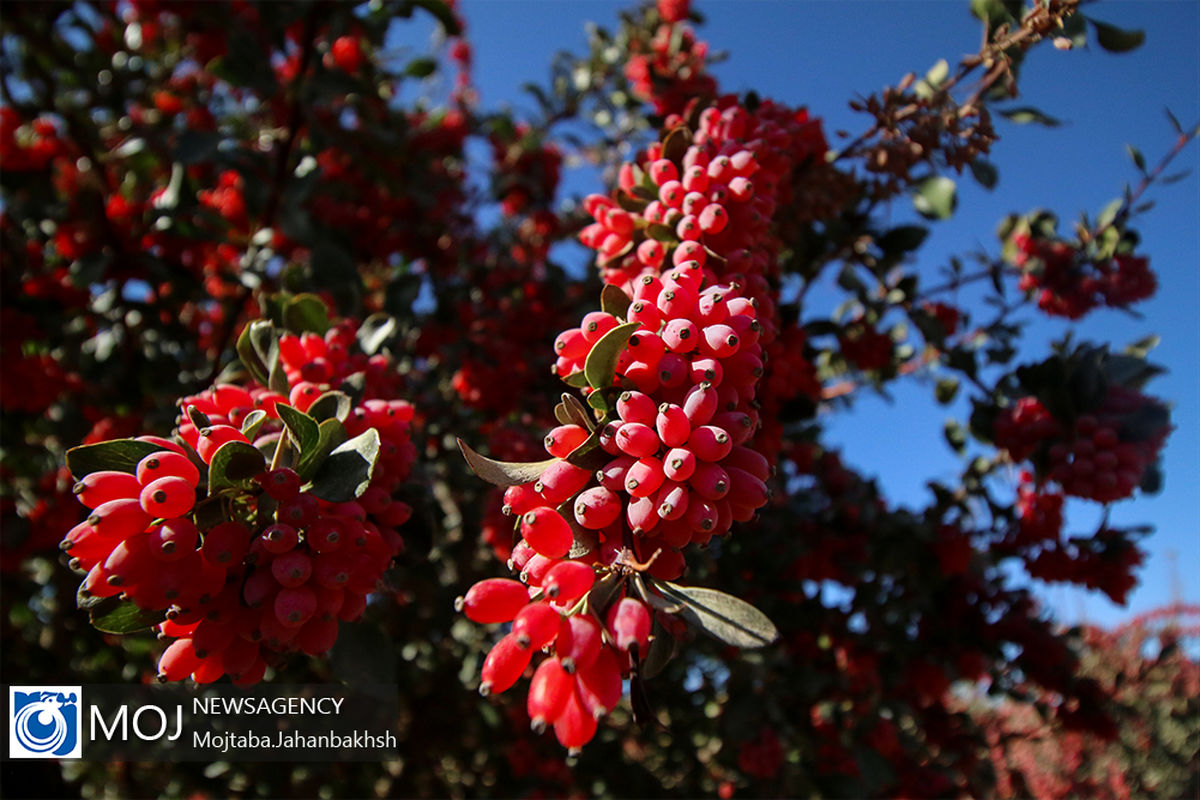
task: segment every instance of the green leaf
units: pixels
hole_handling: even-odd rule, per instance
[[[297,463],[296,470],[302,481],[309,481],[333,450],[347,440],[347,434],[344,425],[337,419],[327,419],[320,422],[319,426],[319,438],[316,446],[300,457]]]
[[[877,243],[884,253],[890,255],[899,255],[918,249],[929,233],[929,229],[923,226],[911,225],[895,227],[878,237]]]
[[[1047,114],[1036,108],[1028,106],[1022,106],[1013,108],[1001,109],[998,113],[1015,123],[1022,124],[1036,123],[1048,127],[1060,127],[1061,121]]]
[[[108,470],[124,472],[134,474],[138,463],[147,456],[160,451],[163,447],[147,442],[141,442],[130,439],[121,439],[76,447],[67,451],[66,458],[67,466],[77,481],[94,472]]]
[[[360,347],[365,354],[369,356],[376,354],[397,335],[399,328],[397,321],[392,316],[382,313],[376,313],[366,318],[361,325],[357,334],[357,339]]]
[[[1145,158],[1140,149],[1130,144],[1126,144],[1126,148],[1129,155],[1135,166],[1139,171],[1144,173],[1146,170],[1146,163]]]
[[[945,421],[943,431],[944,438],[949,445],[957,454],[961,455],[965,452],[966,444],[966,431],[958,421],[950,419]]]
[[[289,433],[293,447],[301,458],[316,445],[319,439],[319,433],[318,422],[308,415],[284,403],[280,403],[275,406],[280,419]]]
[[[944,405],[951,403],[957,394],[960,386],[960,381],[955,378],[945,378],[938,381],[935,388],[935,396],[938,403]]]
[[[332,390],[321,394],[309,407],[307,415],[318,422],[333,418],[343,423],[347,419],[352,407],[351,398],[343,392]]]
[[[538,481],[547,467],[560,459],[554,458],[536,462],[507,462],[491,459],[476,452],[460,439],[456,439],[461,451],[471,470],[479,477],[497,486],[505,487]]]
[[[646,655],[639,668],[642,676],[646,679],[650,679],[661,673],[675,654],[677,649],[677,642],[655,618],[652,630],[651,639]]]
[[[914,207],[920,214],[928,219],[947,219],[953,214],[957,204],[956,187],[954,180],[944,176],[931,176],[916,184],[913,200]]]
[[[437,63],[435,59],[426,57],[422,57],[409,62],[405,69],[404,73],[408,76],[420,79],[426,78],[434,73],[437,68]]]
[[[335,503],[348,502],[360,496],[368,487],[380,450],[380,436],[373,427],[359,435],[346,441],[333,449],[312,478],[311,493],[318,498]]]
[[[1088,18],[1096,33],[1097,41],[1102,48],[1110,52],[1117,53],[1129,52],[1141,46],[1146,38],[1143,30],[1125,30],[1112,25]]]
[[[583,371],[577,371],[563,378],[564,383],[575,388],[583,388],[588,386],[587,379]]]
[[[166,610],[146,611],[130,601],[123,601],[114,596],[105,599],[88,610],[92,626],[102,632],[122,635],[144,631],[166,620]]]
[[[714,639],[736,647],[755,648],[768,645],[777,640],[779,633],[775,626],[765,614],[747,602],[726,593],[703,587],[687,587],[655,581],[655,586],[670,598],[677,600],[685,606],[679,614],[683,619]]]
[[[586,407],[573,395],[566,393],[562,393],[560,403],[556,406],[555,415],[561,424],[576,424],[590,431],[595,426]]]
[[[292,332],[298,334],[309,332],[323,335],[328,331],[330,324],[327,307],[321,299],[313,294],[305,293],[293,297],[286,305],[284,311],[284,324]]]
[[[1123,352],[1127,355],[1139,358],[1145,358],[1161,341],[1161,337],[1155,334],[1151,334],[1126,346]]]
[[[258,434],[267,419],[267,413],[262,409],[255,409],[245,416],[241,428],[241,432],[248,439],[253,441]]]
[[[998,179],[998,171],[994,165],[989,161],[981,157],[978,157],[969,163],[972,175],[980,185],[987,189],[992,189],[997,185]]]
[[[674,243],[678,240],[674,229],[666,225],[659,223],[651,223],[646,226],[645,232],[648,237],[664,243]]]
[[[605,284],[601,294],[601,309],[619,319],[625,319],[628,309],[632,302],[628,295],[620,288],[611,284]]]
[[[237,441],[231,441],[221,445],[213,455],[209,465],[209,476],[208,485],[209,495],[213,496],[225,489],[235,489],[248,490],[253,488],[253,478],[267,469],[267,462],[262,452],[248,443]]]
[[[944,59],[940,59],[927,73],[924,80],[932,87],[936,89],[945,81],[949,74],[949,63]]]
[[[670,160],[680,165],[684,156],[692,141],[692,136],[686,127],[681,125],[674,128],[667,134],[662,143],[662,157]]]
[[[584,371],[588,384],[594,388],[599,389],[612,385],[618,357],[624,350],[632,334],[640,327],[640,323],[624,323],[609,331],[594,344],[585,362]]]
[[[268,369],[264,360],[253,346],[251,335],[254,322],[244,328],[237,341],[236,348],[239,358],[246,369],[259,384],[267,386],[269,378]]]

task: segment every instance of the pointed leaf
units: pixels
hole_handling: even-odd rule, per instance
[[[947,219],[953,214],[957,204],[956,186],[953,180],[944,176],[930,176],[917,184],[913,198],[914,207],[923,216],[929,219]]]
[[[330,326],[328,310],[324,302],[314,294],[307,293],[294,296],[286,305],[284,311],[284,325],[294,333],[299,334],[307,332],[315,333],[323,336],[328,330]]]
[[[1057,127],[1061,125],[1061,121],[1033,107],[1024,106],[999,110],[999,114],[1016,123],[1021,124],[1037,123],[1047,127]]]
[[[631,335],[640,327],[640,323],[625,323],[613,328],[594,344],[585,362],[584,373],[589,385],[597,389],[612,386],[616,364],[620,353],[624,351]]]
[[[1097,37],[1097,41],[1103,49],[1115,53],[1122,53],[1131,51],[1141,46],[1146,38],[1143,30],[1125,30],[1112,25],[1089,18],[1089,22],[1093,25]]]
[[[301,458],[315,446],[319,439],[319,433],[318,422],[308,415],[284,403],[280,403],[275,406],[280,419],[289,433],[292,445],[296,450]]]
[[[94,472],[108,470],[126,472],[132,474],[136,473],[137,464],[148,455],[163,450],[160,446],[147,442],[139,442],[132,439],[120,439],[76,447],[67,451],[66,458],[67,466],[77,481]]]
[[[666,225],[658,223],[651,223],[646,226],[646,234],[649,238],[666,243],[673,243],[677,241],[677,237],[675,231],[670,227]]]
[[[765,614],[750,604],[731,595],[713,589],[656,582],[656,586],[669,598],[677,599],[686,606],[679,616],[713,638],[736,647],[755,648],[769,645],[777,639],[779,634],[775,626]]]
[[[582,388],[588,386],[586,377],[583,371],[577,371],[563,378],[564,383],[575,388]]]
[[[670,160],[681,165],[683,158],[692,142],[692,135],[686,126],[681,125],[672,129],[662,141],[662,157]]]
[[[640,667],[641,673],[645,678],[650,679],[661,673],[673,657],[677,649],[677,642],[655,618],[651,638],[645,658]]]
[[[255,409],[245,416],[241,428],[241,432],[248,439],[253,441],[267,420],[267,413],[262,409]]]
[[[567,418],[562,424],[576,424],[590,431],[594,428],[594,423],[586,407],[573,395],[563,392],[561,396],[562,402],[558,405],[565,409],[564,413]]]
[[[236,348],[239,358],[245,368],[258,383],[264,386],[268,385],[268,370],[266,364],[254,348],[251,342],[251,326],[249,325],[244,328],[237,341]]]
[[[148,611],[129,601],[123,601],[116,597],[110,597],[90,608],[89,613],[93,627],[103,632],[122,635],[146,630],[166,620],[166,610]]]
[[[536,462],[507,462],[491,459],[476,452],[460,439],[456,439],[461,451],[470,468],[477,476],[497,486],[505,487],[537,481],[548,466],[560,459],[554,458]]]
[[[317,445],[299,459],[297,463],[296,470],[302,481],[309,481],[332,451],[347,440],[347,434],[344,425],[338,419],[326,419],[319,423],[319,437]]]
[[[625,319],[628,309],[632,302],[628,295],[620,288],[611,284],[605,284],[601,294],[601,309],[619,319]]]
[[[335,503],[348,502],[360,496],[368,487],[380,450],[380,436],[373,427],[359,435],[346,441],[332,450],[313,476],[310,492],[318,498]]]
[[[307,415],[318,422],[333,418],[343,423],[347,419],[352,407],[352,402],[349,396],[342,392],[334,390],[320,395],[309,407]]]
[[[262,452],[248,443],[237,441],[231,441],[224,444],[213,454],[209,467],[209,478],[208,485],[209,495],[213,496],[225,489],[237,489],[248,490],[253,487],[253,478],[267,469],[267,462]]]
[[[389,315],[382,313],[376,313],[366,318],[361,325],[357,334],[357,338],[360,348],[369,356],[375,354],[397,335],[399,328],[397,321]]]

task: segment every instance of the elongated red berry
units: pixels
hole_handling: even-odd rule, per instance
[[[574,535],[567,521],[552,507],[545,506],[528,511],[521,519],[521,535],[538,554],[550,559],[562,558],[569,552],[574,540]]]
[[[145,530],[154,518],[144,511],[139,500],[135,498],[129,498],[109,501],[96,507],[87,521],[100,537],[119,539]]]
[[[645,457],[632,464],[626,474],[624,488],[632,496],[638,498],[647,497],[653,495],[663,483],[665,477],[662,464],[658,459],[651,457]]]
[[[189,512],[195,504],[195,486],[183,478],[172,476],[166,476],[155,480],[145,486],[140,493],[140,502],[144,511],[154,518],[162,518],[167,519],[180,517]]]
[[[577,670],[576,675],[579,698],[584,709],[596,719],[612,711],[620,700],[623,692],[623,683],[618,659],[614,651],[609,647],[603,647],[591,665]]]
[[[627,506],[626,511],[627,521],[634,534],[644,534],[654,529],[660,521],[653,496],[647,496],[632,499]]]
[[[595,659],[602,645],[602,627],[590,614],[577,614],[563,619],[555,645],[555,650],[566,669],[570,671],[590,665]]]
[[[98,471],[88,474],[76,483],[73,490],[79,501],[89,508],[94,509],[109,501],[139,497],[141,486],[136,477],[126,472],[114,471]]]
[[[205,463],[210,463],[213,456],[220,447],[228,442],[233,441],[248,443],[247,439],[240,430],[228,425],[214,425],[202,429],[196,445],[197,452]]]
[[[635,422],[626,422],[620,426],[616,434],[615,440],[620,451],[635,458],[640,458],[653,455],[658,452],[661,442],[655,430],[647,424]]]
[[[529,602],[529,593],[527,587],[519,581],[505,578],[488,578],[480,581],[473,585],[463,597],[456,600],[456,610],[462,611],[470,619],[478,623],[486,624],[511,622]]]
[[[191,638],[181,638],[171,643],[160,657],[158,668],[158,680],[163,681],[178,681],[186,679],[200,664],[200,659],[195,653]]]
[[[622,509],[620,498],[615,492],[603,486],[589,488],[579,494],[575,502],[574,513],[577,522],[583,527],[590,530],[599,530],[607,527],[611,524],[620,516]]]
[[[565,461],[558,461],[550,464],[543,472],[535,487],[542,496],[545,503],[557,506],[584,488],[593,476],[591,471]]]
[[[552,643],[557,636],[560,626],[561,616],[557,610],[547,602],[542,601],[528,604],[520,610],[513,621],[512,632],[521,646],[537,650]]]
[[[147,535],[148,550],[155,559],[165,562],[173,562],[178,561],[195,551],[199,538],[198,532],[193,522],[186,517],[165,520],[160,526],[151,530]]]
[[[566,560],[557,564],[548,571],[543,582],[543,588],[547,597],[557,602],[560,606],[565,607],[573,603],[591,589],[594,583],[595,573],[591,566],[578,561]]]
[[[644,393],[630,390],[623,393],[618,397],[617,408],[618,415],[623,422],[635,422],[648,426],[653,425],[657,414],[657,408],[654,400]]]
[[[198,469],[191,460],[181,453],[170,451],[161,451],[147,456],[139,462],[136,468],[137,480],[144,486],[161,477],[172,476],[178,477],[188,481],[194,488],[199,482],[200,474]]]
[[[580,699],[578,691],[572,691],[569,696],[566,704],[555,723],[554,728],[556,737],[562,745],[570,750],[575,750],[581,748],[593,738],[598,727],[597,719],[585,709]]]
[[[633,598],[625,597],[611,607],[608,613],[608,630],[617,648],[626,652],[635,644],[641,654],[645,654],[652,625],[652,618],[645,604]]]
[[[271,498],[281,501],[287,500],[297,495],[300,491],[301,481],[298,474],[290,468],[281,468],[265,472],[256,477],[256,481]]]
[[[502,692],[511,687],[520,677],[529,663],[532,652],[531,649],[521,647],[515,636],[510,633],[502,638],[493,646],[485,660],[481,672],[480,694],[486,695]]]
[[[299,542],[299,537],[297,529],[291,525],[281,523],[277,523],[265,529],[261,535],[264,549],[269,553],[278,554],[287,552],[296,547]]]
[[[659,407],[656,422],[656,431],[663,445],[669,448],[682,446],[686,443],[692,428],[691,423],[683,408],[675,404],[665,403]]]
[[[271,563],[271,573],[282,587],[298,587],[307,581],[312,572],[312,559],[299,549],[277,556]]]
[[[276,595],[274,605],[275,616],[281,624],[286,627],[297,628],[309,620],[313,615],[316,609],[316,598],[312,590],[305,586],[284,588]]]
[[[551,455],[563,459],[588,438],[589,433],[583,426],[573,424],[559,426],[551,430],[545,438],[544,443],[546,450]]]
[[[565,670],[558,658],[548,658],[541,663],[535,671],[531,680],[527,700],[527,709],[533,729],[539,732],[559,718],[575,688],[575,678]]]

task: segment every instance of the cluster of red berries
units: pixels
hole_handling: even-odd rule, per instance
[[[529,546],[513,556],[527,583],[505,578],[491,578],[475,583],[456,606],[478,624],[511,623],[511,630],[492,647],[482,666],[480,691],[484,695],[506,691],[527,671],[534,653],[540,650],[550,653],[533,672],[527,698],[528,715],[536,732],[552,725],[560,744],[570,749],[580,748],[595,736],[599,719],[615,708],[623,693],[623,676],[628,676],[633,656],[646,654],[654,618],[646,603],[631,597],[622,597],[613,601],[602,618],[582,608],[581,600],[592,590],[596,575],[592,565],[575,560],[547,560],[544,565],[535,565],[534,559],[545,557]]]
[[[135,474],[116,471],[90,472],[75,487],[78,498],[94,512],[68,534],[62,545],[76,568],[88,571],[81,592],[94,597],[122,596],[149,611],[166,611],[159,629],[163,638],[175,639],[163,654],[158,668],[161,680],[193,679],[204,684],[227,674],[240,684],[260,681],[266,667],[293,650],[316,656],[329,650],[338,636],[338,622],[358,619],[388,564],[404,549],[397,527],[409,519],[413,509],[393,496],[408,476],[416,451],[409,434],[414,408],[405,401],[372,397],[352,407],[343,424],[349,438],[374,428],[380,439],[380,452],[367,487],[353,502],[327,502],[304,488],[298,472],[286,466],[266,470],[255,478],[259,490],[246,493],[242,518],[217,522],[194,511],[205,492],[201,471],[226,443],[237,442],[267,451],[278,448],[283,431],[278,408],[284,404],[303,411],[335,381],[356,372],[384,371],[391,363],[384,355],[371,358],[343,353],[354,341],[355,325],[339,323],[325,335],[283,336],[298,348],[325,347],[328,375],[320,384],[301,380],[287,398],[258,386],[220,385],[180,401],[185,410],[176,431],[178,441],[142,436],[163,449],[140,460]],[[255,409],[266,415],[250,438],[240,427]],[[380,374],[365,384],[373,389],[387,384]]]
[[[1100,406],[1092,413],[1079,416],[1068,431],[1035,397],[1024,397],[997,418],[994,428],[996,446],[1007,451],[1016,462],[1031,457],[1045,445],[1046,477],[1053,480],[1069,495],[1106,503],[1129,497],[1141,483],[1146,472],[1156,461],[1170,429],[1166,423],[1148,433],[1126,433],[1127,423],[1144,410],[1162,407],[1157,401],[1127,387],[1112,384]]]
[[[1019,518],[1018,534],[1016,538],[1016,544],[1033,545],[1058,541],[1063,522],[1063,508],[1064,498],[1062,494],[1043,490],[1039,491],[1033,485],[1033,476],[1027,472],[1022,472],[1016,508]]]
[[[1012,238],[1017,250],[1012,263],[1024,271],[1018,286],[1024,291],[1037,293],[1038,306],[1048,314],[1077,319],[1098,306],[1125,307],[1154,295],[1157,287],[1156,277],[1150,269],[1146,258],[1123,254],[1119,254],[1104,263],[1088,259],[1067,243],[1034,238],[1027,233],[1017,233]]]
[[[696,39],[692,30],[685,26],[676,27],[675,23],[687,17],[687,3],[665,2],[658,5],[663,22],[648,40],[644,34],[630,38],[629,53],[624,72],[634,96],[641,100],[653,103],[656,114],[663,115],[681,112],[689,100],[696,97],[710,96],[716,92],[716,81],[704,70],[708,52],[708,43]]]
[[[890,336],[879,332],[867,325],[859,323],[850,327],[847,332],[838,338],[842,353],[846,360],[856,368],[866,371],[883,369],[892,362],[894,344]]]

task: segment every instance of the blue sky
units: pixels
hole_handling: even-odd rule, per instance
[[[1152,165],[1175,140],[1163,109],[1169,107],[1186,127],[1200,120],[1200,2],[1151,0],[1089,4],[1085,11],[1100,20],[1146,31],[1146,45],[1133,53],[1113,55],[1096,48],[1065,53],[1044,45],[1027,60],[1022,75],[1022,103],[1039,107],[1066,123],[1055,130],[996,121],[1001,140],[991,155],[1000,170],[1000,184],[989,193],[966,178],[960,182],[960,209],[952,221],[936,224],[917,265],[931,277],[950,255],[982,249],[996,252],[995,225],[1006,214],[1045,206],[1069,223],[1082,210],[1094,215],[1138,177],[1126,151],[1126,143],[1138,146]],[[827,130],[861,131],[865,118],[848,110],[847,101],[893,84],[909,71],[922,74],[941,57],[951,61],[976,50],[981,33],[964,0],[821,2],[809,0],[712,0],[695,4],[708,19],[700,35],[730,58],[713,69],[725,90],[748,90],[808,109],[825,120]],[[1123,345],[1156,331],[1164,341],[1151,357],[1171,370],[1148,389],[1173,404],[1175,431],[1165,451],[1165,490],[1159,495],[1116,505],[1114,524],[1153,523],[1159,531],[1143,543],[1150,554],[1127,608],[1116,607],[1101,595],[1060,587],[1043,588],[1041,595],[1060,618],[1113,624],[1172,599],[1171,552],[1185,600],[1200,601],[1200,524],[1200,389],[1195,362],[1200,351],[1200,177],[1194,174],[1180,183],[1150,189],[1157,206],[1135,223],[1161,284],[1157,297],[1138,306],[1144,320],[1109,311],[1093,312],[1078,328],[1078,336]],[[476,56],[475,79],[484,109],[505,105],[531,112],[534,101],[518,89],[523,82],[543,80],[556,50],[584,51],[587,20],[612,28],[624,4],[597,0],[464,0],[463,9]],[[853,412],[826,418],[832,441],[843,446],[846,460],[879,480],[895,504],[921,505],[927,501],[926,480],[953,478],[962,465],[942,442],[941,427],[949,412],[933,403],[930,387],[910,382],[897,388],[893,405],[867,396]],[[1066,327],[1031,314],[1025,361],[1040,358],[1049,342],[1061,336]],[[1094,530],[1100,507],[1074,502],[1068,509],[1070,531]],[[591,174],[567,174],[566,193],[598,191]],[[1195,142],[1168,171],[1198,167],[1200,148]],[[895,223],[913,216],[903,199],[889,213]],[[422,21],[406,30],[404,40],[416,43],[424,34]],[[564,258],[584,259],[583,251],[564,251]]]

